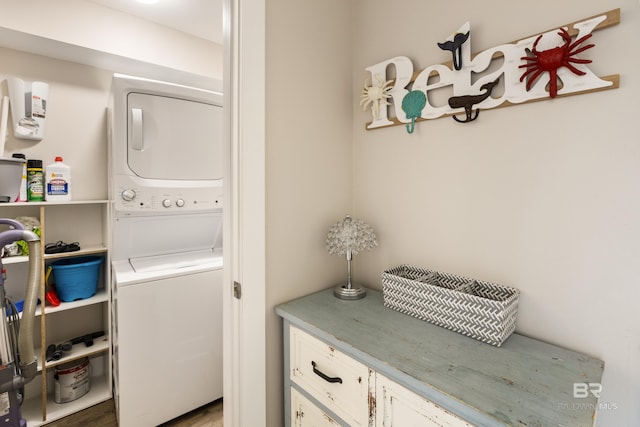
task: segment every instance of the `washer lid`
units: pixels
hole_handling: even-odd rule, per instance
[[[220,256],[215,254],[213,250],[200,251],[148,257],[131,259],[129,261],[135,273],[143,273],[165,271],[172,271],[194,267],[200,268],[205,267],[213,268],[221,264]]]
[[[223,268],[223,257],[221,252],[217,250],[204,250],[166,255],[113,261],[113,278],[116,286],[121,287],[139,284],[149,284],[155,281],[188,275],[205,273]]]

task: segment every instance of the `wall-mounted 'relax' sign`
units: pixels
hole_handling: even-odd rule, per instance
[[[472,31],[468,22],[447,39],[433,44],[434,48],[450,52],[453,61],[431,66],[416,72],[410,59],[404,56],[395,57],[366,68],[370,75],[363,89],[360,105],[372,112],[372,120],[365,128],[370,129],[399,125],[406,125],[407,132],[412,133],[416,122],[450,116],[458,122],[467,123],[477,120],[480,109],[490,109],[619,87],[619,75],[597,77],[589,67],[593,60],[585,57],[596,53],[595,44],[592,37],[594,31],[620,23],[620,8],[513,42],[493,47],[471,56]]]

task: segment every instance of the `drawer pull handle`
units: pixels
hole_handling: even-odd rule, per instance
[[[342,383],[342,379],[339,377],[330,377],[325,374],[319,370],[317,369],[315,361],[311,361],[314,373],[322,378],[326,381],[330,383]]]

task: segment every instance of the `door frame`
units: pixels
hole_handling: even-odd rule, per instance
[[[223,0],[225,140],[225,164],[224,251],[223,339],[224,369],[224,426],[229,427],[257,427],[265,425],[266,411],[265,284],[266,280],[265,253],[265,24],[265,0]],[[234,297],[234,282],[241,284],[242,294],[240,299]]]

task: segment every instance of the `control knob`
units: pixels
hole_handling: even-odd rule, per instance
[[[184,199],[179,199],[177,200],[176,201],[176,206],[179,207],[184,207],[185,203]]]
[[[172,203],[171,200],[167,199],[165,199],[162,201],[162,205],[166,208],[167,208],[171,207]]]
[[[121,192],[121,198],[126,201],[132,201],[134,200],[136,196],[136,192],[132,189],[126,189]]]

